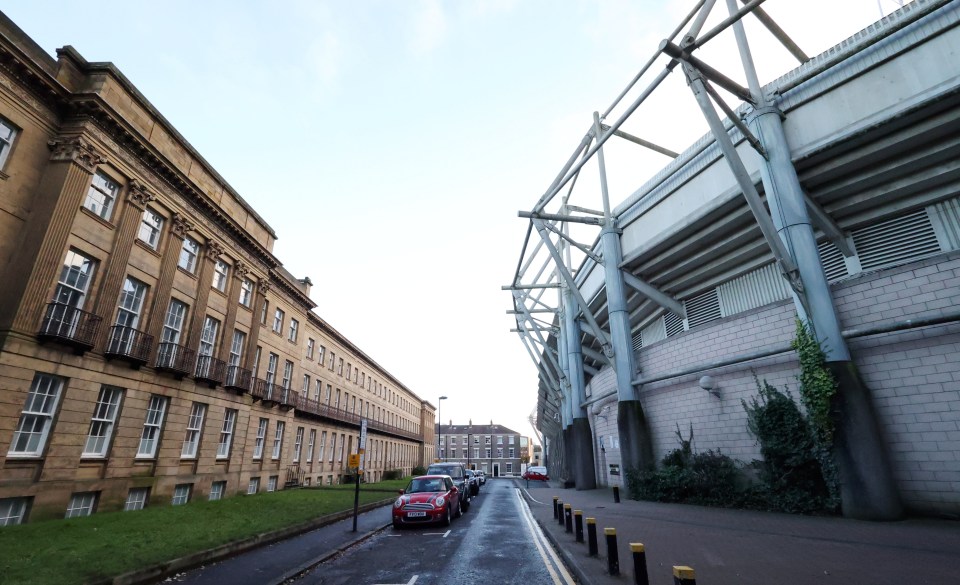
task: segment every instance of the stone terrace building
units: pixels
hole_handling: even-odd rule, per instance
[[[506,427],[492,423],[488,425],[453,425],[451,420],[450,425],[440,425],[439,450],[441,460],[461,462],[469,468],[483,471],[490,477],[521,475],[521,434]]]
[[[88,63],[72,46],[59,49],[54,60],[0,13],[0,377],[0,525],[126,509],[280,489],[287,486],[337,483],[346,473],[347,454],[357,452],[361,419],[368,419],[365,477],[377,481],[387,469],[408,472],[433,457],[434,409],[313,312],[310,279],[292,277],[271,252],[277,235],[111,63]]]

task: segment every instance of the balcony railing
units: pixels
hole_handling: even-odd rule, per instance
[[[194,376],[197,381],[207,382],[212,389],[225,381],[226,364],[224,361],[208,355],[200,355],[197,360]]]
[[[288,388],[285,388],[281,386],[277,386],[277,390],[279,393],[279,403],[281,408],[286,409],[294,408],[297,399],[300,397],[298,393]]]
[[[196,351],[175,343],[167,342],[159,343],[155,369],[171,372],[180,378],[190,373]]]
[[[359,414],[335,408],[329,405],[320,403],[294,392],[290,402],[299,414],[309,414],[346,423],[359,427],[363,417]],[[378,421],[368,419],[368,429],[419,441],[423,438],[416,433]]]
[[[78,309],[66,304],[51,301],[47,306],[38,336],[41,341],[56,341],[72,347],[80,354],[93,348],[96,336],[102,323],[102,318],[94,314]]]
[[[228,366],[224,386],[226,388],[234,391],[239,394],[243,394],[251,391],[252,371],[235,366]]]
[[[261,400],[264,406],[272,407],[278,404],[280,399],[280,394],[283,390],[281,386],[268,382],[262,379],[255,378],[251,395],[254,400]]]
[[[153,336],[131,327],[116,325],[111,327],[109,339],[104,354],[107,358],[118,358],[131,362],[136,368],[147,362],[153,342]]]

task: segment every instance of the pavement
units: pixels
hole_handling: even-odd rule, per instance
[[[672,584],[674,566],[691,566],[699,583],[708,585],[833,584],[842,585],[960,584],[960,521],[916,518],[897,522],[866,522],[834,517],[805,516],[626,500],[624,492],[617,504],[612,489],[577,490],[564,488],[557,482],[541,482],[502,478],[490,481],[512,481],[523,493],[531,512],[578,582],[584,585],[621,585],[646,582],[637,578],[637,564],[629,544],[643,543],[645,558],[640,560],[651,584]],[[352,514],[321,518],[311,524],[266,535],[123,576],[110,581],[114,585],[166,582],[193,584],[281,584],[351,547],[390,525],[387,505],[370,505],[358,518],[358,531],[352,531]],[[585,542],[587,538],[587,518],[595,519],[598,555],[589,557],[587,543],[582,543],[554,517],[553,497],[583,513]],[[612,576],[605,528],[614,528],[619,574]]]
[[[692,567],[697,583],[709,585],[831,584],[898,585],[903,584],[960,585],[960,521],[917,518],[894,522],[868,522],[835,517],[807,516],[627,500],[623,491],[618,504],[611,488],[588,490],[563,489],[559,482],[530,482],[514,480],[523,490],[533,515],[580,583],[598,585],[641,583],[629,543],[643,543],[645,559],[641,559],[651,585],[673,583],[673,566]],[[586,518],[595,518],[599,556],[589,557],[587,543],[577,543],[575,528],[570,534],[553,514],[553,497],[581,512],[584,519],[584,541],[587,537]],[[619,575],[610,575],[605,527],[615,529]]]

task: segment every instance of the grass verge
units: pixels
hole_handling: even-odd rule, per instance
[[[190,554],[304,523],[322,516],[353,509],[354,486],[346,485],[307,489],[289,490],[246,496],[237,496],[214,502],[198,501],[180,506],[157,506],[134,512],[115,512],[96,514],[88,517],[34,523],[0,528],[0,582],[11,585],[20,584],[69,585],[94,582],[165,562]],[[390,498],[406,485],[407,479],[362,485],[360,493],[360,505]]]

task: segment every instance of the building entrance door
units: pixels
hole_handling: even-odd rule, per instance
[[[493,464],[493,477],[499,477],[500,475],[500,469],[499,464]]]

